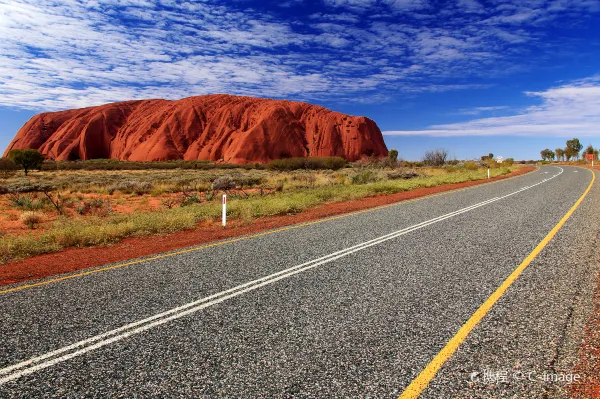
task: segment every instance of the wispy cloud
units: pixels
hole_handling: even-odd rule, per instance
[[[590,0],[509,1],[486,7],[478,0],[461,0],[436,8],[427,0],[324,0],[317,11],[302,18],[286,18],[280,13],[261,8],[259,3],[241,2],[162,0],[0,0],[0,106],[40,110],[54,110],[136,98],[174,98],[218,92],[284,98],[371,102],[383,101],[401,93],[432,92],[490,87],[485,84],[471,84],[467,78],[509,73],[522,61],[532,43],[545,34],[543,27],[559,17],[575,20],[586,13],[598,11]],[[282,3],[285,7],[299,7],[299,0]]]
[[[457,114],[464,115],[479,115],[485,113],[493,112],[497,111],[506,110],[510,108],[507,106],[484,106],[482,107],[478,107],[466,109],[460,109],[457,113]]]
[[[540,92],[525,92],[526,95],[537,98],[541,101],[539,105],[532,106],[515,115],[510,116],[482,118],[463,123],[436,125],[424,130],[404,131],[386,131],[383,135],[420,135],[443,136],[465,136],[510,135],[556,137],[598,137],[600,122],[600,75],[588,78],[579,80]],[[481,107],[485,110],[498,107]]]

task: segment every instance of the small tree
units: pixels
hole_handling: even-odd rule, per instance
[[[549,161],[554,159],[555,157],[555,153],[551,150],[549,149],[545,149],[540,152],[540,153],[543,160]]]
[[[567,140],[566,144],[567,146],[571,151],[570,150],[571,157],[573,157],[578,158],[579,156],[580,151],[582,150],[583,146],[577,138],[573,138],[572,140]]]
[[[0,179],[4,179],[10,177],[14,175],[18,169],[17,165],[10,159],[8,158],[0,158]]]
[[[556,148],[555,151],[556,157],[558,161],[561,161],[563,159],[564,155],[564,151],[560,148]]]
[[[8,156],[14,163],[23,168],[26,176],[28,175],[29,170],[34,169],[39,170],[44,160],[44,156],[36,150],[32,149],[17,149],[9,151]]]
[[[588,145],[584,152],[586,153],[584,154],[594,154],[595,149],[594,148],[591,144],[589,145]]]
[[[571,158],[575,156],[574,155],[573,149],[569,148],[570,147],[565,147],[565,148],[563,151],[564,157],[566,161],[570,161]]]
[[[448,156],[448,152],[444,149],[438,149],[431,151],[431,150],[426,152],[423,157],[423,161],[426,165],[433,166],[443,166],[445,163]]]
[[[398,151],[394,149],[393,149],[388,152],[387,163],[389,164],[387,165],[392,167],[396,165],[398,158]]]

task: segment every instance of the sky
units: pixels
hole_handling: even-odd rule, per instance
[[[565,140],[578,136],[582,144],[600,146],[600,0],[283,0],[279,1],[229,0],[182,1],[178,0],[0,0],[0,151],[4,150],[19,128],[36,113],[96,105],[123,100],[154,98],[177,99],[194,95],[222,93],[305,101],[349,114],[368,116],[379,125],[388,148],[396,148],[403,159],[418,160],[427,149],[444,148],[456,159],[472,159],[488,153],[521,159],[539,159],[540,149],[565,147]]]

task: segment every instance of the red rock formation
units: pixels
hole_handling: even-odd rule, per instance
[[[186,98],[178,101],[158,100],[129,101],[73,110],[37,114],[21,128],[6,150],[29,148],[37,149],[48,157],[58,160],[105,158],[135,161],[194,160],[220,161],[230,163],[261,163],[285,157],[341,156],[353,162],[363,156],[385,156],[388,152],[376,123],[365,117],[354,117],[331,111],[325,108],[305,103],[227,95],[208,95]]]

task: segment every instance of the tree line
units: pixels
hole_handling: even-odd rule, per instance
[[[582,151],[583,147],[578,138],[574,138],[566,141],[566,148],[557,148],[553,151],[547,148],[540,152],[542,160],[547,161],[555,161],[553,160],[562,161],[579,160],[581,151]],[[594,154],[597,159],[599,150],[594,148],[590,143],[583,152],[583,154]]]

